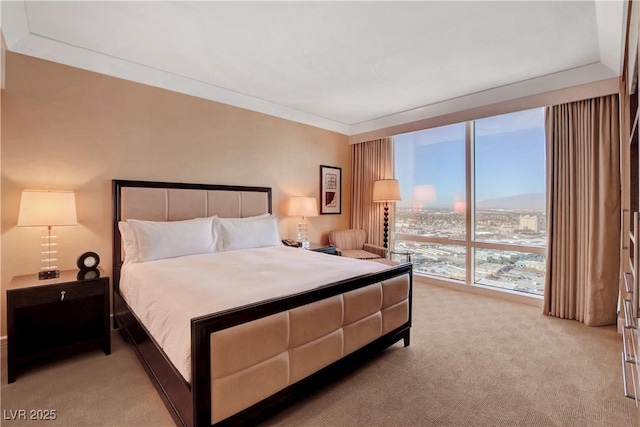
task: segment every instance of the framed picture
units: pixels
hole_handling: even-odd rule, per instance
[[[340,167],[335,167],[323,165],[320,165],[320,188],[321,210],[321,214],[341,214],[342,195],[341,190],[341,179],[342,171]]]

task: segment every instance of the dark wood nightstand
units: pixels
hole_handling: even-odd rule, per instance
[[[308,250],[325,253],[333,255],[337,254],[336,248],[334,246],[328,245],[323,245],[316,243],[309,243],[309,247]]]
[[[7,292],[8,383],[14,382],[19,370],[33,363],[75,353],[93,344],[100,345],[106,355],[111,353],[109,313],[109,280],[104,271],[99,269],[101,277],[86,279],[78,278],[78,270],[61,271],[59,279],[39,280],[37,274],[14,277]]]

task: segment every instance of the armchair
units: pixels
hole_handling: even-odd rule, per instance
[[[347,229],[345,230],[336,230],[329,233],[329,240],[330,244],[336,247],[338,254],[342,256],[360,259],[373,259],[386,258],[386,249],[380,246],[366,243],[367,235],[364,230],[354,229]]]

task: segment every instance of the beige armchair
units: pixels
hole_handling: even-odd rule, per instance
[[[341,230],[331,231],[328,236],[330,244],[336,247],[338,254],[342,256],[360,259],[373,259],[386,258],[386,249],[380,246],[366,243],[367,235],[364,230],[354,229]]]

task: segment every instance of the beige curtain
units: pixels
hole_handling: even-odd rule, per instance
[[[362,229],[367,232],[368,242],[374,244],[382,246],[383,242],[383,203],[372,203],[373,184],[377,180],[394,178],[394,161],[393,138],[389,137],[352,145],[352,169],[353,173],[352,186],[352,201],[351,228]],[[394,220],[393,209],[390,205],[389,226],[389,239],[391,242]]]
[[[569,319],[574,319],[591,326],[616,324],[619,268],[621,187],[620,178],[618,99],[617,94],[604,97],[550,107],[546,111],[548,218],[548,236],[547,269],[544,298],[544,312],[549,315]]]

